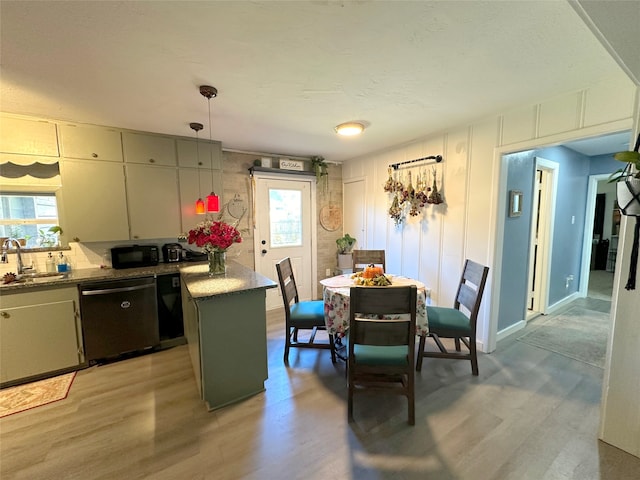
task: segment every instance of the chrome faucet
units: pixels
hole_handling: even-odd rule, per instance
[[[20,242],[16,239],[12,237],[6,239],[3,245],[3,249],[8,249],[10,244],[13,243],[15,247],[16,251],[17,263],[17,272],[19,275],[25,273],[25,271],[34,269],[31,267],[25,267],[22,260]],[[6,258],[3,253],[3,258]]]

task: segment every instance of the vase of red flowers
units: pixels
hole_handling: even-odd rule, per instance
[[[241,242],[242,238],[240,232],[233,226],[224,222],[219,221],[205,220],[197,225],[194,229],[190,230],[188,236],[188,243],[202,248],[208,254],[209,276],[226,274],[226,251],[232,244]]]
[[[220,275],[226,273],[226,252],[219,252],[216,251],[208,253],[209,275]]]

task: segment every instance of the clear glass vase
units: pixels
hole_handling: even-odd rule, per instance
[[[226,252],[209,252],[208,254],[209,276],[224,275],[226,272]]]

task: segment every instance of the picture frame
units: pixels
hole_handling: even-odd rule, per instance
[[[509,211],[509,217],[518,217],[522,215],[523,192],[519,190],[510,190]]]

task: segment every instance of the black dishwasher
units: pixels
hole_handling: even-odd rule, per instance
[[[86,361],[91,362],[151,348],[159,344],[158,314],[156,299],[156,284],[154,276],[145,278],[128,279],[86,284],[80,284],[80,302]]]

